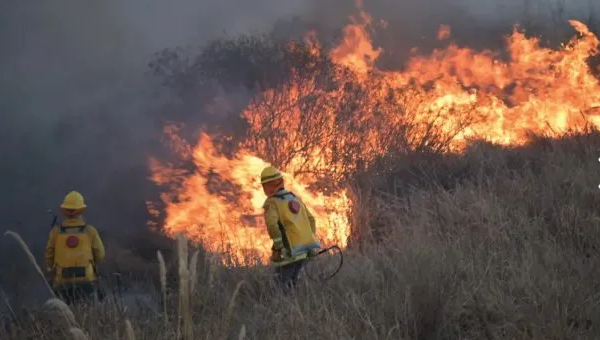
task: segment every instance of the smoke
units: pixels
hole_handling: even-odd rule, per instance
[[[9,229],[19,232],[41,261],[51,219],[45,212],[49,207],[56,210],[67,191],[77,190],[83,193],[89,206],[86,216],[89,223],[98,227],[109,250],[117,238],[127,238],[127,234],[144,232],[148,217],[145,201],[158,199],[155,187],[148,179],[148,157],[158,152],[163,122],[158,112],[159,98],[155,96],[159,83],[147,75],[147,64],[160,49],[190,44],[195,45],[229,34],[269,31],[278,19],[285,19],[295,15],[305,15],[312,5],[306,2],[289,0],[262,0],[249,2],[204,0],[200,1],[116,0],[89,2],[70,0],[39,2],[9,0],[0,2],[0,199],[1,232]],[[29,267],[27,263],[6,255],[16,249],[4,238],[0,241],[2,276],[1,284],[10,295],[30,276],[22,270]]]
[[[43,212],[50,207],[56,207],[66,192],[73,189],[80,190],[89,202],[88,219],[104,230],[138,228],[143,225],[148,184],[146,177],[147,157],[151,152],[161,128],[161,122],[155,119],[152,95],[157,85],[145,75],[148,62],[158,50],[179,45],[198,44],[223,35],[269,30],[278,19],[302,13],[308,5],[302,2],[265,0],[240,5],[238,1],[163,1],[151,0],[105,1],[94,3],[62,0],[57,3],[13,1],[3,2],[0,14],[1,30],[0,81],[1,136],[0,210],[10,228],[18,228],[21,232],[46,235],[48,218]]]

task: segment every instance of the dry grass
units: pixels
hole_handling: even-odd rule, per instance
[[[36,261],[34,256],[29,248],[20,235],[12,231],[6,231],[4,236],[10,236],[14,238],[25,253],[31,264],[35,267],[36,271],[44,282],[45,282],[48,289],[51,295],[54,296],[54,292],[48,283],[45,276],[43,272]]]
[[[245,340],[246,338],[246,328],[244,324],[241,325],[240,331],[238,335],[238,340]]]
[[[198,264],[199,250],[196,250],[192,256],[190,263],[189,270],[189,283],[190,287],[189,288],[190,292],[189,292],[192,297],[195,293],[195,291],[197,283],[197,274]]]
[[[72,336],[74,340],[89,340],[89,338],[81,329],[72,327],[74,328],[70,328],[69,331]]]
[[[191,311],[190,304],[191,306],[190,285],[190,274],[188,264],[188,244],[187,240],[183,234],[178,234],[177,237],[178,252],[179,272],[179,311],[178,315],[179,319],[183,324],[184,333],[183,340],[188,340],[192,339],[193,334],[191,316]],[[178,321],[177,334],[177,338],[179,338],[180,334],[179,322]]]
[[[235,288],[230,301],[229,302],[226,313],[224,321],[220,339],[226,340],[229,334],[232,316],[235,308],[236,302],[236,297],[238,296],[240,289],[245,281],[240,281]]]
[[[46,301],[45,305],[46,309],[54,315],[58,315],[62,317],[65,322],[67,327],[74,327],[74,326],[78,327],[78,325],[74,314],[70,307],[61,300],[56,298],[53,298]]]
[[[126,340],[134,340],[136,339],[132,324],[130,324],[132,323],[128,320],[125,321],[126,333]]]
[[[168,268],[164,259],[158,261],[162,291],[156,298],[171,302],[158,315],[123,312],[109,303],[94,307],[73,307],[73,318],[66,327],[60,319],[50,321],[35,312],[22,317],[22,326],[0,331],[1,339],[66,339],[70,327],[80,329],[91,339],[122,339],[125,326],[125,338],[130,339],[133,327],[125,322],[130,319],[140,339],[175,339],[180,332],[179,339],[432,339],[600,339],[600,281],[598,245],[600,241],[598,183],[600,135],[594,133],[562,141],[541,140],[526,149],[505,151],[483,145],[472,149],[463,157],[421,162],[418,168],[399,174],[403,182],[393,190],[388,184],[362,191],[359,211],[364,235],[375,235],[379,242],[364,241],[360,250],[348,250],[341,273],[326,284],[313,284],[304,277],[295,295],[281,296],[268,283],[272,274],[268,268],[226,269],[201,253],[194,253],[188,265],[187,241],[178,236],[179,291],[167,292]],[[178,317],[165,319],[167,313]]]
[[[159,266],[159,271],[160,281],[162,296],[162,303],[165,328],[168,323],[168,319],[167,304],[168,303],[167,296],[167,271],[165,261],[160,251],[157,251],[157,255]]]

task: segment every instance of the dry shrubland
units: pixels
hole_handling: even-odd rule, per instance
[[[599,274],[597,270],[598,254],[598,181],[596,177],[600,144],[600,133],[594,131],[557,140],[539,138],[526,147],[506,150],[483,144],[472,147],[464,155],[423,158],[385,181],[371,183],[372,187],[357,194],[358,206],[354,217],[363,227],[362,242],[346,252],[345,266],[338,275],[325,284],[316,284],[304,277],[294,296],[276,294],[269,285],[269,268],[229,269],[218,266],[203,253],[193,262],[191,249],[185,263],[197,262],[197,268],[175,268],[188,284],[167,287],[166,316],[161,307],[148,314],[134,313],[110,302],[93,307],[73,307],[77,325],[92,339],[126,339],[133,332],[138,339],[169,339],[179,332],[195,338],[299,339],[306,338],[337,339],[373,339],[396,338],[413,339],[598,338],[600,334]],[[6,325],[2,339],[64,339],[73,327],[51,320],[57,313],[30,312],[16,324]],[[191,295],[181,310],[176,295],[179,288]],[[160,268],[155,260],[156,274]]]
[[[361,155],[360,143],[339,145],[333,161],[341,162],[342,173],[333,173],[336,182],[351,184],[354,204],[352,213],[353,235],[340,273],[326,283],[316,283],[303,276],[299,287],[290,297],[278,293],[271,284],[271,267],[226,268],[203,250],[195,249],[181,238],[153,250],[150,239],[140,239],[134,257],[131,249],[112,249],[118,268],[103,268],[107,271],[137,272],[137,280],[129,279],[124,291],[95,306],[74,306],[71,311],[59,301],[51,300],[41,309],[15,312],[17,320],[6,319],[0,330],[1,339],[178,339],[308,339],[600,339],[600,273],[595,269],[600,258],[596,244],[600,239],[596,171],[600,166],[600,132],[593,130],[556,139],[534,137],[528,145],[511,148],[476,143],[460,154],[445,152],[445,140],[424,135],[422,142],[405,140],[413,127],[409,123],[388,130],[380,141],[382,155]],[[391,128],[379,120],[366,127],[351,120],[365,94],[358,88],[334,83],[327,77],[333,66],[326,60],[314,60],[302,50],[276,50],[281,46],[250,40],[208,48],[198,61],[205,69],[165,50],[153,71],[168,75],[167,84],[181,97],[180,118],[197,113],[198,93],[210,97],[216,90],[210,81],[198,82],[210,69],[223,80],[222,88],[246,87],[249,92],[279,87],[293,76],[311,78],[302,101],[309,123],[321,128],[322,140],[290,141],[300,155],[325,142],[338,142],[319,120],[319,105],[332,105],[310,95],[317,89],[344,88],[350,95],[330,108],[341,114],[335,126],[346,134],[355,133],[360,141],[361,127],[370,131]],[[257,129],[254,138],[245,139],[246,146],[259,146],[268,138],[284,138],[270,131]],[[284,165],[289,159],[279,149],[260,156]],[[408,108],[376,103],[390,115],[411,113]],[[245,71],[241,77],[221,73],[234,63]],[[136,292],[145,296],[147,302],[127,303]],[[287,71],[299,65],[309,65],[298,76]],[[260,76],[266,65],[279,65],[266,77]],[[264,111],[274,122],[283,117],[276,111]],[[196,126],[187,126],[187,135],[197,137]],[[272,103],[283,106],[284,97],[271,97]],[[258,50],[252,59],[243,53]],[[420,146],[415,152],[408,144]],[[240,63],[251,59],[251,66]],[[303,130],[299,137],[312,133]]]

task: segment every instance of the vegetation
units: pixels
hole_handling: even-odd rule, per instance
[[[411,133],[393,135],[379,160],[339,180],[353,185],[353,245],[346,251],[345,263],[340,273],[325,284],[315,283],[304,277],[293,295],[281,295],[271,284],[271,269],[262,267],[229,269],[219,265],[212,256],[192,247],[179,235],[175,250],[161,245],[164,240],[144,240],[145,262],[121,249],[112,249],[118,267],[138,275],[137,280],[128,279],[126,285],[132,292],[138,284],[151,300],[144,306],[124,304],[120,293],[94,306],[79,305],[71,309],[53,297],[40,310],[13,310],[17,319],[4,318],[0,330],[1,339],[232,339],[526,339],[600,339],[600,275],[596,268],[600,258],[597,245],[600,240],[598,180],[594,175],[600,165],[600,131],[591,130],[554,139],[538,137],[525,147],[503,148],[478,142],[459,155],[443,152],[444,139],[414,150],[398,144]],[[262,77],[264,66],[281,62],[319,67],[306,69],[305,76],[326,75],[319,85],[327,89],[329,72],[340,72],[325,59],[314,59],[302,49],[287,50],[275,43],[243,38],[236,43],[215,43],[195,62],[175,54],[163,54],[161,73],[183,102],[181,116],[197,114],[199,89],[219,89],[209,80],[222,79],[233,88],[244,86],[251,92],[277,87],[289,79],[290,64],[271,68],[278,72]],[[222,74],[231,64],[244,65],[231,74]],[[247,70],[240,79],[234,76],[241,70]],[[107,274],[117,269],[104,268]],[[280,55],[291,52],[295,57]]]
[[[364,239],[360,250],[349,250],[341,273],[325,284],[316,284],[304,279],[296,294],[288,297],[274,293],[268,283],[270,275],[268,268],[233,270],[217,266],[200,251],[197,268],[179,268],[180,282],[195,282],[193,291],[181,285],[189,305],[178,312],[177,288],[168,288],[167,315],[158,309],[147,315],[120,309],[118,304],[108,302],[94,308],[74,307],[75,320],[91,339],[120,339],[133,332],[138,339],[171,339],[179,331],[200,338],[224,338],[241,334],[250,339],[353,338],[470,339],[533,338],[579,338],[594,339],[600,336],[599,276],[596,267],[600,257],[596,248],[600,238],[597,226],[598,220],[597,169],[600,132],[591,133],[557,140],[539,139],[530,146],[514,150],[503,150],[485,145],[474,146],[464,157],[423,161],[409,172],[418,174],[412,184],[391,193],[389,184],[361,194],[356,217],[365,228],[362,233],[371,235],[376,226],[385,226],[385,233],[379,229],[377,242]],[[29,313],[16,329],[14,324],[0,331],[4,339],[64,339],[70,328],[49,320],[48,313]],[[176,321],[183,312],[184,327]],[[132,330],[126,330],[126,320],[131,320]]]

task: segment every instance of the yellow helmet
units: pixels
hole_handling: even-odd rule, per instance
[[[272,166],[271,166],[264,168],[261,174],[261,184],[263,184],[282,178],[282,175],[280,171],[276,168]]]
[[[65,197],[63,202],[60,207],[64,209],[77,210],[81,209],[86,208],[86,204],[85,204],[83,196],[78,192],[76,191],[70,191]]]

